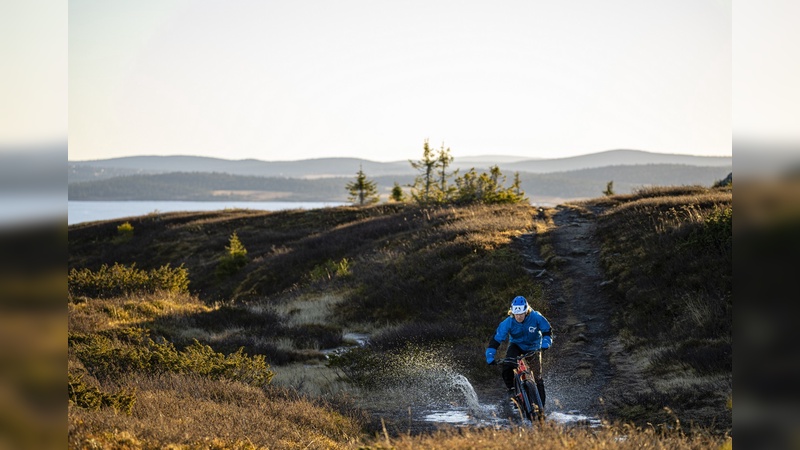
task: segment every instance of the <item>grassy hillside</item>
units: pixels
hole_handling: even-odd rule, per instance
[[[548,312],[549,302],[527,271],[518,248],[519,237],[533,233],[546,243],[547,216],[526,205],[423,208],[407,205],[382,205],[365,208],[342,207],[308,211],[259,212],[250,210],[157,214],[128,219],[69,227],[69,304],[70,446],[153,448],[173,444],[189,448],[345,448],[393,446],[400,448],[460,448],[484,441],[483,448],[517,448],[520,439],[514,431],[482,431],[413,438],[384,434],[378,417],[363,403],[376,364],[392,366],[401,358],[447,359],[476,384],[497,377],[483,362],[484,344],[513,295],[525,295],[537,310]],[[550,448],[598,448],[624,434],[634,448],[647,441],[673,448],[704,448],[724,442],[718,435],[612,427],[607,435],[550,429]],[[635,345],[654,346],[650,340],[664,335],[639,335],[638,318],[621,315],[626,310],[641,311],[644,318],[652,309],[646,302],[619,303],[620,338],[635,351]],[[635,201],[624,196],[598,200],[609,211],[604,218],[604,234],[635,219],[647,223],[650,211],[623,207]],[[352,332],[369,334],[371,345],[328,360],[322,350],[347,344]],[[718,332],[717,322],[726,317],[697,307],[695,319],[708,324],[710,333]],[[703,347],[678,341],[663,352],[666,361]],[[628,270],[624,276],[608,269],[620,287],[651,275]],[[637,257],[650,261],[668,257],[676,247],[653,247],[653,255],[634,250]],[[234,233],[247,252],[232,252]],[[618,417],[637,418],[620,403]],[[645,229],[632,239],[656,239]],[[626,251],[605,245],[604,256]],[[632,212],[624,222],[616,222],[621,210]],[[672,291],[664,293],[664,301],[676,301]],[[522,439],[541,444],[541,439],[533,435]],[[698,202],[696,208],[705,212],[710,204]],[[713,371],[726,370],[725,364],[714,363]],[[708,335],[690,335],[701,344]],[[393,373],[395,382],[410,375]],[[713,264],[726,264],[722,254]],[[641,264],[643,260],[628,260],[625,264]]]
[[[611,402],[610,407],[616,415],[631,420],[645,421],[661,416],[664,421],[669,414],[662,409],[666,399],[670,399],[682,420],[724,427],[731,426],[730,406],[732,401],[732,317],[733,313],[732,234],[733,205],[731,188],[710,190],[702,187],[647,188],[632,195],[612,197],[588,204],[607,207],[599,221],[599,232],[602,243],[601,256],[606,272],[616,291],[616,324],[619,347],[633,356],[630,371],[643,382],[626,385],[621,396]]]
[[[216,310],[181,319],[201,328],[222,331],[226,326],[240,329],[229,339],[220,339],[215,345],[228,350],[244,345],[248,352],[266,353],[271,360],[288,361],[301,357],[294,352],[286,352],[263,340],[263,336],[308,341],[298,346],[303,349],[340,343],[342,332],[410,325],[440,336],[460,319],[482,331],[471,338],[473,344],[482,343],[498,307],[519,292],[535,300],[539,294],[523,271],[520,257],[508,248],[512,239],[534,226],[530,207],[519,206],[423,209],[407,206],[379,206],[367,209],[349,208],[278,212],[232,211],[144,216],[131,221],[132,237],[122,239],[115,221],[70,229],[70,267],[95,270],[117,263],[148,270],[167,265],[184,267],[189,273],[189,289],[204,302],[225,304]],[[234,231],[247,250],[248,263],[235,273],[220,275],[217,268]],[[317,316],[293,328],[284,324],[304,315]],[[155,323],[166,332],[174,328],[171,324]]]

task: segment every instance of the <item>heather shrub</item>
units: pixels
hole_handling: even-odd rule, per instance
[[[342,258],[340,261],[336,262],[330,259],[327,260],[323,263],[314,267],[309,274],[310,281],[319,281],[330,280],[336,277],[344,277],[350,274],[350,261],[346,258]]]
[[[68,277],[68,292],[71,297],[84,296],[94,298],[107,298],[137,294],[145,294],[165,291],[177,294],[188,293],[188,287],[189,283],[188,272],[183,266],[172,268],[168,264],[148,271],[136,268],[134,263],[129,266],[116,263],[110,267],[104,263],[97,272],[87,268],[70,270]]]
[[[108,393],[95,386],[90,385],[83,380],[84,375],[77,376],[68,372],[68,400],[70,405],[74,405],[85,409],[94,410],[98,410],[101,408],[110,408],[117,412],[121,412],[130,415],[136,400],[135,393],[131,393],[124,390],[114,393]]]
[[[134,232],[134,227],[127,221],[117,226],[117,239],[117,243],[126,242],[133,238]]]
[[[343,344],[341,328],[335,325],[313,324],[303,324],[289,330],[288,334],[294,342],[297,348],[314,349],[322,349],[338,347]]]
[[[69,340],[75,355],[92,375],[101,380],[115,379],[131,372],[155,374],[162,373],[193,373],[213,379],[226,379],[238,381],[257,386],[269,385],[273,375],[263,355],[248,356],[244,354],[242,349],[227,355],[215,352],[212,348],[197,341],[180,351],[170,342],[156,342],[142,334],[131,333],[129,337],[133,342],[124,342],[101,334],[85,335],[70,335]]]
[[[695,228],[688,237],[683,245],[696,246],[700,252],[701,250],[714,251],[720,254],[730,253],[732,244],[732,233],[733,211],[732,205],[727,207],[716,207],[709,213],[705,215],[700,226]]]

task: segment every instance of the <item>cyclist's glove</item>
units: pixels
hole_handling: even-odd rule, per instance
[[[486,357],[487,364],[491,364],[494,362],[494,358],[496,353],[496,349],[492,348],[487,348],[485,353]]]

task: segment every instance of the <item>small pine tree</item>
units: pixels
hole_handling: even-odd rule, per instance
[[[348,200],[361,206],[377,203],[379,199],[376,182],[368,180],[360,165],[359,171],[357,172],[355,181],[346,184],[346,188],[350,194]]]
[[[401,186],[396,182],[395,182],[390,195],[390,200],[396,202],[401,203],[405,201],[405,195]]]
[[[239,239],[237,233],[235,232],[230,236],[229,245],[225,247],[226,253],[221,257],[216,271],[218,276],[222,277],[231,275],[239,270],[246,265],[248,261],[246,249]]]
[[[434,152],[430,146],[428,140],[426,139],[423,146],[423,156],[421,160],[417,161],[409,161],[412,167],[419,172],[419,175],[415,178],[411,194],[414,200],[420,204],[429,204],[433,199],[433,189],[435,185],[435,173],[438,162],[438,158],[434,154]]]
[[[456,188],[448,184],[448,179],[457,174],[458,170],[451,173],[447,171],[454,159],[450,152],[450,148],[445,148],[444,143],[443,143],[437,155],[436,167],[438,180],[436,196],[439,203],[446,203],[452,199],[456,191]]]
[[[608,182],[606,188],[602,193],[606,196],[611,196],[615,195],[615,193],[613,187],[613,180]]]
[[[525,193],[521,187],[521,181],[519,172],[515,172],[513,182],[510,188],[512,195],[520,202],[526,200]]]

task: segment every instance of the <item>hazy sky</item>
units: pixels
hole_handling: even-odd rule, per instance
[[[140,154],[182,154],[278,160],[333,156],[352,156],[384,161],[419,158],[426,138],[437,148],[443,141],[456,156],[492,153],[547,157],[569,156],[617,148],[709,155],[731,155],[731,2],[711,0],[618,1],[447,1],[301,0],[297,1],[73,0],[69,2],[69,153],[71,161]]]
[[[50,0],[2,0],[0,4],[0,143],[2,147],[45,142],[65,142],[67,134],[67,2]]]
[[[293,1],[279,7],[277,2],[130,1],[15,0],[0,2],[0,151],[18,144],[65,142],[69,128],[71,159],[87,159],[145,153],[222,155],[231,158],[291,159],[331,155],[360,156],[378,160],[418,158],[425,137],[436,146],[443,141],[457,154],[512,153],[535,157],[564,156],[622,147],[677,153],[730,154],[731,124],[735,141],[800,143],[800,63],[794,43],[800,41],[800,3],[792,0],[547,2],[532,0],[484,6],[462,2],[399,2]]]

